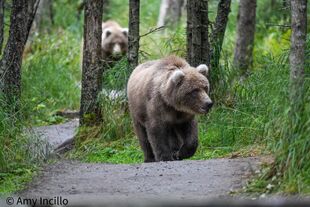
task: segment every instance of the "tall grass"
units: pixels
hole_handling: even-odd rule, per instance
[[[285,183],[282,187],[285,191],[294,193],[299,192],[305,192],[310,193],[310,143],[310,104],[310,61],[309,63],[310,55],[310,35],[307,36],[307,49],[305,59],[306,60],[305,67],[304,97],[301,101],[301,103],[293,103],[299,106],[299,110],[296,114],[292,113],[292,107],[296,107],[291,103],[285,112],[277,119],[283,124],[277,132],[274,127],[270,129],[279,133],[278,140],[275,145],[276,159],[276,166],[273,168],[278,174],[282,175]]]
[[[79,108],[81,71],[80,66],[80,39],[73,33],[64,30],[52,35],[46,35],[38,36],[32,45],[33,53],[26,57],[23,65],[22,74],[22,98],[28,105],[27,114],[33,123],[39,125],[51,123],[54,123],[61,120],[54,115],[56,111],[64,109],[70,109],[75,110]]]
[[[25,123],[23,103],[21,108],[17,113],[12,113],[7,107],[4,99],[0,96],[0,195],[3,194],[13,192],[23,187],[24,183],[30,180],[33,173],[42,162],[47,158],[46,143],[37,137],[29,131],[30,127]]]

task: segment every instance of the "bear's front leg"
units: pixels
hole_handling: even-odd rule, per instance
[[[180,139],[184,142],[183,143],[181,147],[177,153],[175,153],[175,159],[180,160],[184,159],[189,158],[194,155],[197,149],[198,145],[198,131],[196,119],[195,121],[194,119],[190,121],[185,123],[179,124],[175,126],[175,130]]]
[[[137,137],[138,135],[140,145],[143,151],[144,155],[144,162],[155,162],[155,159],[154,154],[148,139],[147,136],[146,130],[141,124],[136,121],[134,121],[134,127]]]
[[[147,136],[151,145],[153,152],[155,156],[155,160],[158,161],[172,161],[173,159],[172,153],[169,144],[169,130],[167,127],[163,126],[154,125],[152,126],[148,126],[147,129]]]

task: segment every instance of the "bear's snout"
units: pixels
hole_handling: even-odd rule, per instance
[[[205,102],[202,108],[205,113],[209,112],[209,111],[212,107],[213,106],[213,102],[211,100],[206,102]]]

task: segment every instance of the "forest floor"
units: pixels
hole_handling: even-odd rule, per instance
[[[241,158],[231,159],[227,158],[206,160],[200,161],[189,160],[169,162],[130,164],[83,163],[75,160],[60,159],[55,163],[48,165],[42,169],[38,176],[19,194],[25,198],[34,197],[44,197],[51,198],[54,196],[62,196],[62,198],[83,200],[93,198],[99,198],[104,200],[145,198],[154,199],[159,198],[163,199],[192,200],[202,200],[210,198],[216,198],[229,197],[244,186],[249,177],[254,174],[260,164],[260,158]],[[64,124],[40,127],[34,129],[54,147],[72,138],[78,126],[78,120],[73,120]]]

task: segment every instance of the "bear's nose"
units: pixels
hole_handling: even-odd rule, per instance
[[[212,107],[213,106],[213,102],[211,101],[209,101],[205,103],[204,107],[205,111],[209,111]]]

